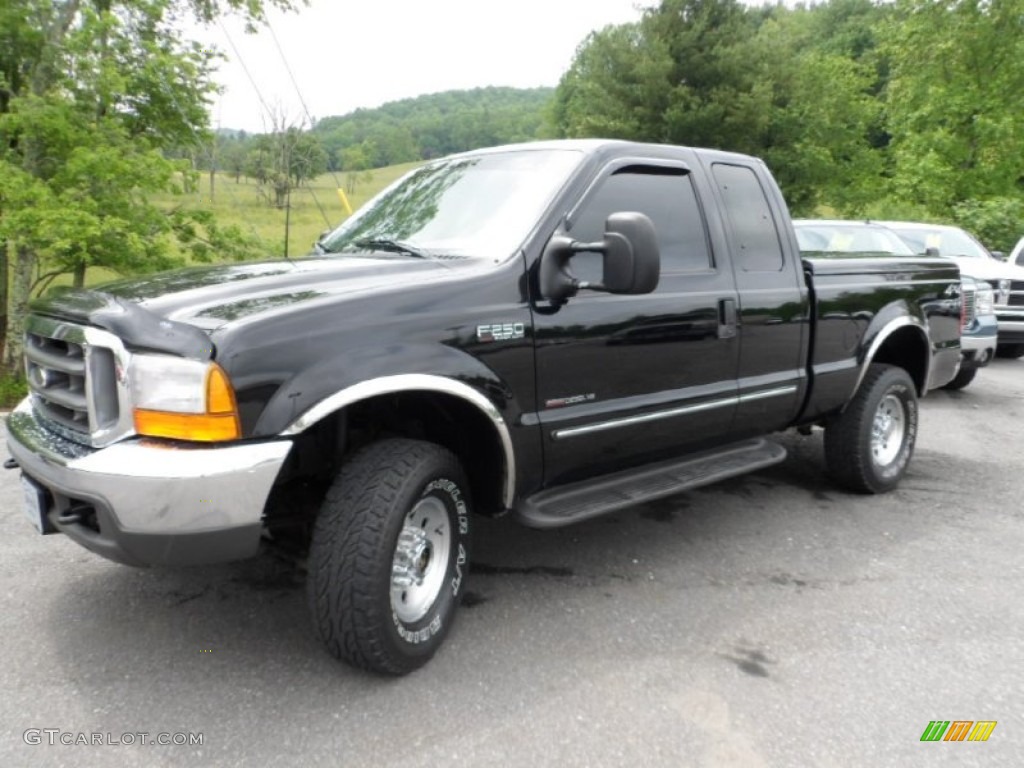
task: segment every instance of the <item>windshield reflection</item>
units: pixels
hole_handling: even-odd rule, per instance
[[[374,250],[366,243],[391,241],[408,245],[426,254],[503,259],[514,252],[523,242],[539,216],[582,159],[582,153],[572,150],[519,150],[458,157],[431,163],[412,172],[378,195],[339,228],[322,239],[320,247],[328,253]]]

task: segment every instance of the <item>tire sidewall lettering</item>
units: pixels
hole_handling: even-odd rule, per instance
[[[444,475],[428,481],[419,497],[435,496],[443,500],[449,515],[449,521],[453,530],[452,549],[444,582],[449,585],[449,589],[442,589],[425,617],[411,626],[403,622],[392,607],[391,613],[392,623],[399,639],[412,646],[421,646],[432,641],[440,635],[446,627],[446,618],[452,613],[452,603],[456,602],[463,583],[469,555],[466,539],[469,533],[469,509],[464,497],[462,486]]]

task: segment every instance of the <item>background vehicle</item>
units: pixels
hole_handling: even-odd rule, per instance
[[[1007,258],[1007,262],[1015,265],[1024,267],[1024,237],[1022,237],[1013,248]]]
[[[881,225],[866,221],[828,220],[821,219],[798,219],[793,221],[801,253],[874,253],[878,254],[910,257],[924,252],[916,252],[902,239],[891,230]]]
[[[808,255],[814,252],[833,253],[870,252],[896,256],[912,256],[915,252],[902,238],[886,227],[873,222],[837,220],[806,220],[794,220],[794,226],[801,251]],[[994,294],[988,283],[965,274],[961,265],[962,288],[964,299],[964,312],[961,331],[961,364],[957,375],[943,387],[949,389],[963,389],[973,380],[979,368],[988,365],[995,353],[997,342],[997,323],[994,311]]]
[[[41,532],[60,531],[106,557],[132,564],[205,562],[251,556],[263,535],[308,549],[308,592],[315,630],[331,654],[358,666],[389,674],[405,674],[433,656],[451,627],[469,569],[472,514],[512,514],[527,526],[560,526],[778,463],[786,451],[763,436],[790,427],[824,426],[828,469],[844,487],[871,494],[897,486],[913,453],[918,424],[917,397],[953,378],[959,363],[960,283],[956,265],[937,259],[800,258],[785,202],[761,160],[717,151],[596,140],[540,143],[476,151],[424,165],[387,189],[318,245],[318,253],[303,260],[194,269],[65,294],[36,303],[28,324],[27,363],[32,393],[8,418],[8,446],[24,477],[28,513]]]
[[[925,223],[886,221],[879,221],[900,235],[917,253],[925,253],[929,248],[941,256],[952,259],[960,266],[962,273],[988,282],[995,292],[995,311],[998,324],[998,337],[997,354],[1003,357],[1024,357],[1024,268],[999,260],[970,234],[958,227]]]

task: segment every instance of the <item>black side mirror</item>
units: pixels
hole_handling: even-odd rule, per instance
[[[1007,254],[1001,251],[991,251],[991,256],[995,259],[1001,261],[1005,261],[1007,258]]]
[[[940,252],[938,248],[929,246],[925,250],[925,255],[929,257],[940,257]]]
[[[646,215],[636,212],[620,212],[608,216],[602,241],[591,243],[580,242],[563,235],[553,237],[542,255],[539,274],[541,295],[552,302],[563,302],[583,289],[622,294],[642,294],[652,292],[657,286],[660,276],[660,252],[653,223]],[[569,262],[574,255],[583,252],[598,252],[604,254],[602,283],[596,284],[578,280],[569,269]]]

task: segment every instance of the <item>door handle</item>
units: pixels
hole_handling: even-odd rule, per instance
[[[718,307],[719,316],[718,333],[718,339],[724,339],[734,338],[737,334],[738,317],[736,303],[735,299],[729,298],[719,300]]]

